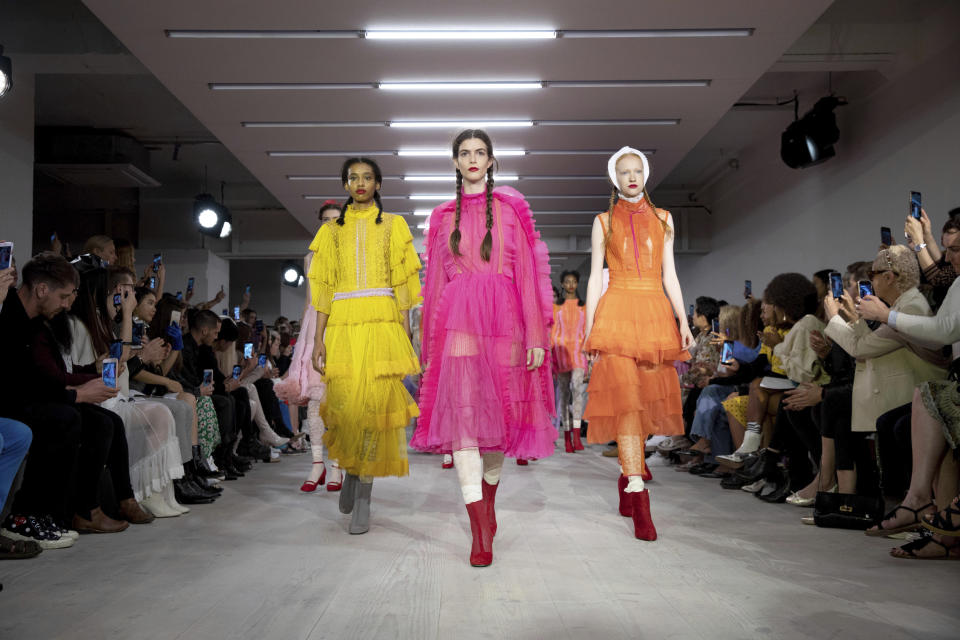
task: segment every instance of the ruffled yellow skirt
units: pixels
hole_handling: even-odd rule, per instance
[[[324,338],[326,353],[327,402],[320,412],[328,427],[324,439],[330,456],[351,474],[361,476],[402,476],[408,473],[407,445],[405,427],[420,411],[402,383],[404,376],[420,373],[419,361],[403,328],[398,306],[393,298],[383,296],[337,300],[333,302]]]

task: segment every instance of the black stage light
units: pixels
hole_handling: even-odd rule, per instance
[[[814,107],[801,118],[794,120],[781,135],[781,159],[791,168],[805,168],[819,164],[837,155],[833,146],[839,139],[839,130],[836,123],[834,108],[847,105],[846,99],[828,96],[818,100]]]
[[[12,63],[10,58],[2,55],[4,47],[0,46],[0,97],[6,95],[12,87],[13,80],[12,77]]]
[[[205,235],[222,238],[228,237],[232,231],[232,216],[227,208],[218,202],[209,194],[200,194],[195,198],[194,207],[194,216],[200,232]]]
[[[281,272],[283,284],[292,287],[298,287],[302,285],[304,281],[304,276],[302,268],[294,262],[286,262],[283,266]]]

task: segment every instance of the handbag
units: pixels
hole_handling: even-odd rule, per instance
[[[880,495],[875,497],[817,491],[814,508],[814,521],[816,525],[822,527],[864,530],[880,522],[884,512],[884,501]]]

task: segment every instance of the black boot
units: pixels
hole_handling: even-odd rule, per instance
[[[216,472],[209,468],[206,459],[202,457],[201,451],[199,445],[192,445],[192,460],[196,474],[202,478],[218,478],[222,479],[223,474]]]
[[[202,494],[197,486],[186,480],[174,480],[175,499],[182,504],[209,504],[213,502],[215,498]]]

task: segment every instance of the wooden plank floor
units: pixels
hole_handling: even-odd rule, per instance
[[[223,499],[180,518],[162,520],[116,535],[83,537],[72,549],[47,551],[35,560],[0,563],[0,638],[222,639],[483,638],[819,639],[960,638],[960,610],[957,606],[960,563],[895,561],[885,553],[893,543],[856,533],[802,526],[799,519],[811,511],[785,505],[768,505],[742,492],[722,490],[716,482],[678,473],[652,459],[655,478],[649,486],[660,540],[650,544],[633,539],[629,520],[616,514],[616,463],[592,447],[575,455],[558,454],[524,468],[507,461],[498,500],[499,528],[492,567],[477,570],[468,566],[469,529],[454,470],[442,471],[439,457],[411,454],[411,477],[375,481],[371,532],[360,537],[346,534],[348,517],[338,513],[336,493],[301,494],[298,488],[310,464],[308,455],[285,458],[281,464],[260,465],[245,479],[227,484]]]

